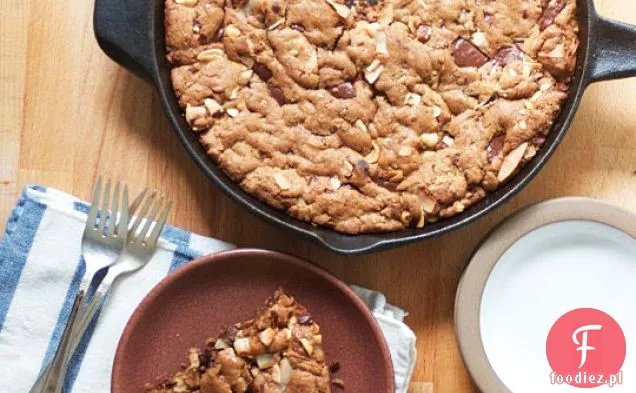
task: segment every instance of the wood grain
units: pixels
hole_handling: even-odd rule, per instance
[[[553,197],[575,195],[594,197],[636,211],[636,106],[632,102],[636,89],[636,79],[597,84],[589,88],[565,141],[538,177],[518,196],[505,206],[475,224],[439,238],[377,254],[348,258],[334,255],[307,241],[293,237],[245,212],[214,188],[180,147],[163,114],[157,96],[149,86],[107,59],[95,44],[92,29],[92,2],[76,0],[43,1],[3,0],[0,4],[0,201],[0,230],[22,187],[29,183],[39,183],[87,198],[96,176],[102,174],[125,181],[136,191],[146,185],[160,189],[176,202],[169,223],[209,236],[217,237],[240,245],[276,249],[306,258],[324,266],[348,282],[377,289],[385,293],[389,300],[411,312],[407,321],[417,334],[419,357],[413,381],[427,383],[415,386],[413,392],[476,392],[463,366],[455,341],[453,326],[453,301],[459,277],[473,249],[485,233],[507,215],[523,206]],[[636,24],[636,3],[630,0],[596,0],[597,7],[602,14]]]

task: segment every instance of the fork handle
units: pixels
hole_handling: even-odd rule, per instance
[[[112,274],[106,274],[106,275],[95,291],[89,303],[82,313],[78,313],[72,314],[66,327],[64,334],[67,338],[66,343],[63,338],[55,358],[41,374],[30,393],[60,393],[63,387],[68,369],[68,364],[81,340],[89,326],[112,284]],[[59,360],[56,356],[62,353]],[[33,390],[39,386],[41,390]],[[79,304],[83,303],[84,295]],[[62,352],[63,344],[66,348]]]
[[[62,370],[66,368],[66,365],[72,354],[73,333],[73,329],[80,311],[80,307],[83,302],[87,291],[83,288],[78,291],[75,299],[66,325],[62,335],[60,343],[52,361],[42,372],[31,389],[29,393],[50,393],[54,392],[55,386],[52,385],[55,376],[60,374]],[[60,386],[58,391],[62,391]],[[60,383],[63,384],[64,380]]]

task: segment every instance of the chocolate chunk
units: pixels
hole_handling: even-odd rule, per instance
[[[390,191],[396,191],[397,187],[397,184],[390,181],[387,181],[383,179],[377,178],[373,178],[374,182],[381,187],[382,187]]]
[[[484,13],[484,21],[489,24],[491,24],[492,23],[494,18],[492,14],[486,13]]]
[[[267,86],[270,94],[278,103],[281,106],[285,104],[285,97],[282,89],[279,87],[269,84]]]
[[[260,63],[255,63],[252,69],[262,80],[266,82],[270,79],[272,78],[273,74],[266,66]]]
[[[452,53],[456,64],[460,67],[480,67],[490,59],[483,53],[470,41],[460,37],[452,44]]]
[[[329,369],[330,373],[336,373],[340,370],[340,366],[341,367],[339,362],[335,362],[329,366]]]
[[[295,23],[290,25],[291,29],[301,32],[304,32],[305,30],[304,26],[303,26],[300,24]]]
[[[349,82],[345,82],[329,89],[329,91],[334,97],[344,99],[350,99],[356,97],[356,92],[354,86]]]
[[[307,313],[304,313],[297,318],[298,323],[301,325],[311,325],[313,322],[313,320],[311,315]]]
[[[568,92],[569,88],[569,86],[563,83],[558,83],[555,85],[555,89],[561,92]]]
[[[367,2],[368,4],[373,6],[377,5],[379,0],[367,0]]]
[[[208,39],[204,34],[200,33],[197,39],[197,40],[200,45],[204,45],[208,43]]]
[[[417,39],[422,43],[425,43],[429,41],[432,35],[432,29],[430,26],[426,25],[419,25],[417,28],[416,35]]]
[[[508,46],[500,49],[495,55],[493,59],[497,64],[501,66],[505,66],[513,62],[518,60],[522,60],[524,56],[524,52],[519,49],[515,46]]]
[[[276,2],[274,2],[272,6],[272,11],[277,14],[281,11],[280,5]]]
[[[487,148],[487,157],[489,162],[492,162],[496,157],[500,155],[503,149],[505,140],[505,135],[500,135],[494,137],[490,142]]]
[[[345,3],[347,7],[351,8],[355,6],[356,4],[356,0],[346,0]]]
[[[566,4],[566,0],[552,0],[544,10],[541,16],[538,21],[541,30],[545,30],[548,27],[553,24],[556,18],[559,14],[564,8]]]

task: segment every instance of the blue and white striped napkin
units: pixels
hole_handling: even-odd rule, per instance
[[[0,380],[2,386],[12,393],[28,392],[43,366],[51,359],[58,344],[78,287],[83,267],[80,261],[80,246],[86,218],[87,204],[72,196],[57,190],[36,185],[25,188],[7,223],[5,234],[0,245]],[[183,264],[203,255],[233,248],[231,244],[197,235],[174,227],[165,227],[156,255],[144,268],[116,282],[102,309],[100,318],[89,330],[73,359],[66,383],[65,393],[110,393],[110,375],[116,347],[127,321],[146,294],[165,276]],[[389,343],[395,369],[397,393],[405,393],[416,361],[415,335],[402,321],[406,314],[401,309],[387,304],[383,294],[358,288],[354,288],[375,314]]]

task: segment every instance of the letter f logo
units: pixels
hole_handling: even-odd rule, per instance
[[[581,352],[581,362],[578,368],[582,368],[586,362],[587,358],[587,352],[591,350],[595,350],[596,348],[588,345],[588,332],[592,330],[601,330],[602,325],[587,325],[579,328],[575,330],[572,336],[573,342],[577,345],[581,345],[576,350]],[[580,343],[577,337],[582,332],[582,339]]]

